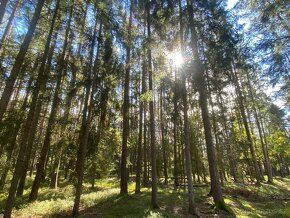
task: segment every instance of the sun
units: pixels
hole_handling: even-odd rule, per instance
[[[178,68],[181,67],[184,62],[183,58],[180,52],[179,51],[177,52],[169,53],[168,55],[168,59],[171,61],[173,66]]]

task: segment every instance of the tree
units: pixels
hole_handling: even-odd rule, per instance
[[[151,49],[149,48],[148,47],[147,52],[148,68],[149,90],[150,91],[152,96],[149,102],[150,123],[150,127],[151,157],[151,175],[152,179],[151,183],[152,187],[151,198],[151,204],[154,208],[158,207],[157,202],[157,176],[156,155],[156,151],[155,124],[154,102],[153,80],[152,63]],[[151,23],[150,6],[150,2],[146,0],[146,8],[147,32],[147,36],[150,41],[151,37]]]
[[[189,209],[189,214],[196,214],[196,211],[194,201],[194,194],[193,189],[192,174],[191,155],[191,151],[189,139],[190,131],[189,133],[189,128],[188,107],[187,93],[186,82],[186,71],[181,69],[182,90],[183,109],[184,123],[184,135],[185,151],[186,167],[186,171],[188,186]],[[182,9],[182,5],[180,0],[179,1],[179,10],[180,30],[180,40],[181,54],[184,54],[183,35],[183,24]]]
[[[36,7],[35,12],[29,26],[28,30],[19,50],[9,77],[7,80],[6,85],[1,98],[0,101],[0,121],[2,120],[13,91],[13,88],[16,80],[20,72],[21,68],[23,62],[34,33],[37,23],[41,13],[42,8],[44,4],[45,0],[39,0]],[[4,6],[5,2],[6,1],[2,2],[1,7]]]
[[[121,176],[120,193],[123,194],[127,194],[128,192],[128,183],[127,178],[128,180],[127,169],[127,146],[129,131],[129,93],[130,79],[130,75],[131,43],[132,45],[131,38],[132,19],[133,15],[133,1],[131,1],[130,4],[130,11],[128,29],[128,37],[126,41],[126,59],[125,72],[124,89],[124,93],[123,114],[123,138],[122,145],[121,166]]]
[[[207,97],[205,81],[204,74],[204,68],[201,61],[200,61],[198,52],[197,35],[193,21],[193,13],[191,1],[187,1],[188,13],[190,25],[191,37],[191,41],[192,51],[194,55],[194,59],[196,78],[195,76],[197,88],[199,93],[199,101],[202,114],[205,136],[209,166],[211,182],[211,189],[215,203],[219,207],[224,208],[224,202],[220,182],[217,166],[216,156],[212,138],[210,118],[209,116],[207,102],[208,97]]]

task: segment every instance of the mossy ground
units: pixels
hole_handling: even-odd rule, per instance
[[[158,195],[159,209],[152,209],[150,206],[150,188],[143,188],[141,194],[134,194],[134,183],[129,183],[129,195],[119,196],[118,180],[112,179],[97,181],[95,189],[91,189],[89,185],[85,183],[82,197],[80,217],[159,217],[194,217],[187,215],[187,195],[185,189],[174,190],[172,186],[166,187],[160,187]],[[197,207],[201,217],[271,217],[276,218],[290,217],[290,178],[276,178],[273,184],[262,183],[261,186],[227,183],[223,189],[226,203],[232,212],[228,213],[216,209],[213,205],[212,198],[207,196],[210,187],[196,187],[195,190]],[[13,215],[15,217],[71,217],[71,210],[73,205],[74,195],[74,187],[64,182],[59,189],[55,190],[44,187],[40,189],[38,201],[31,203],[27,203],[29,189],[25,190],[24,196],[17,199]],[[0,210],[3,211],[7,190],[0,194]]]

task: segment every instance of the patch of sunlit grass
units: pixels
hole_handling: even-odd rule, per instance
[[[90,183],[84,183],[83,192],[81,199],[81,214],[85,216],[87,214],[95,214],[101,217],[115,217],[119,216],[124,217],[185,217],[188,205],[188,197],[186,189],[180,189],[174,190],[172,186],[159,186],[158,191],[158,199],[159,209],[152,209],[150,205],[151,193],[151,188],[142,188],[140,194],[134,194],[135,183],[131,181],[128,185],[129,195],[119,195],[119,179],[108,179],[104,180],[97,180],[93,190]],[[232,214],[236,217],[290,217],[290,202],[282,199],[272,200],[271,196],[285,197],[289,197],[290,183],[290,178],[276,178],[273,184],[262,183],[261,186],[227,183],[224,188],[225,196],[225,203],[231,208]],[[65,215],[69,216],[73,206],[75,189],[74,186],[66,182],[61,184],[59,189],[51,189],[47,187],[42,187],[39,192],[39,200],[32,203],[26,203],[31,189],[25,189],[23,197],[17,198],[13,215],[17,217],[27,217],[31,216],[36,217],[52,217]],[[199,210],[205,214],[214,214],[218,212],[209,206],[213,203],[211,198],[207,196],[210,186],[195,188],[195,200]],[[7,193],[0,193],[0,209],[3,210]],[[227,215],[231,218],[231,213]]]
[[[227,194],[225,197],[225,202],[231,209],[237,218],[254,217],[258,218],[265,217],[290,217],[290,201],[283,201],[283,196],[289,197],[290,193],[290,178],[278,178],[280,177],[274,179],[274,184],[263,183],[259,186],[251,185],[238,184],[230,183],[226,185],[225,189]],[[272,197],[282,197],[282,199],[276,199]]]

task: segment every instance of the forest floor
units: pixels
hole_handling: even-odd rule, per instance
[[[104,218],[115,217],[157,217],[193,217],[186,215],[187,199],[186,189],[174,190],[172,186],[159,188],[158,195],[159,209],[150,209],[150,188],[143,188],[141,194],[134,194],[134,183],[129,183],[129,195],[119,196],[119,184],[117,180],[113,179],[97,181],[95,189],[91,189],[89,184],[85,184],[82,199],[80,217],[100,217]],[[223,188],[225,200],[231,211],[230,213],[214,210],[212,198],[207,196],[209,190],[209,186],[197,187],[195,189],[197,207],[201,217],[258,217],[256,218],[265,217],[282,218],[290,217],[290,178],[284,178],[276,177],[273,185],[264,183],[260,186],[230,183],[226,183]],[[13,217],[71,217],[70,215],[73,204],[74,196],[74,186],[63,183],[60,188],[54,190],[44,187],[40,189],[38,201],[31,203],[27,203],[27,199],[29,194],[29,190],[25,190],[24,196],[17,199]],[[7,191],[0,194],[0,211],[3,211]]]

